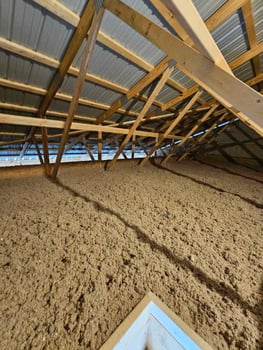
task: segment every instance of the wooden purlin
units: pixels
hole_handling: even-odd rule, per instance
[[[72,100],[70,104],[68,115],[66,120],[60,145],[55,164],[52,173],[52,178],[56,178],[61,160],[62,158],[65,146],[74,116],[77,108],[78,102],[83,86],[87,69],[90,62],[92,53],[96,43],[96,40],[99,29],[104,13],[104,9],[101,9],[98,14],[94,15],[91,26],[89,35],[84,51],[83,55],[80,69],[80,73],[77,79],[75,89]]]
[[[196,8],[191,0],[163,0],[164,3],[170,10],[180,24],[193,42],[195,46],[202,54],[208,58],[217,65],[230,74],[232,74],[232,72],[224,57],[216,44]]]
[[[248,42],[249,47],[250,49],[254,49],[258,45],[253,14],[251,0],[248,0],[242,7],[242,12],[245,24]],[[255,75],[257,75],[261,73],[261,68],[259,54],[254,57],[253,56],[252,63]],[[260,84],[259,88],[262,85]]]
[[[4,124],[15,125],[31,126],[52,128],[59,129],[64,129],[65,122],[56,120],[22,116],[14,115],[10,114],[0,113],[0,123]],[[123,135],[127,135],[129,131],[127,128],[113,127],[106,125],[98,125],[83,123],[73,122],[71,125],[71,130],[75,130],[69,134],[74,135],[86,132],[96,132],[100,131],[104,133]],[[162,136],[162,133],[145,131],[141,130],[135,130],[134,134],[141,137],[158,138]],[[167,135],[166,138],[174,140],[173,139],[177,140],[179,136],[173,135]],[[59,134],[55,136],[53,135],[48,136],[49,138],[60,137],[63,135]]]
[[[106,0],[105,5],[106,8],[162,50],[168,54],[168,56],[175,59],[177,63],[177,67],[202,87],[217,100],[246,123],[250,127],[254,129],[258,134],[263,135],[263,121],[262,117],[263,107],[263,96],[247,86],[237,78],[229,74],[220,68],[204,56],[184,43],[173,35],[149,20],[142,15],[120,1]],[[242,94],[242,99],[239,98]]]

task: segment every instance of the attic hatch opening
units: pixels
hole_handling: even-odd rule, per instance
[[[101,348],[100,350],[112,349],[113,350],[202,350],[212,350],[212,348],[177,316],[154,295],[152,293],[148,293],[145,297],[128,316],[120,326],[116,330],[105,344]]]

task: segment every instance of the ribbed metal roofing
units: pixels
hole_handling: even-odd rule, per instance
[[[262,0],[251,0],[252,4],[253,14],[254,16],[255,26],[257,37],[258,42],[262,42],[263,40],[263,11]]]
[[[70,38],[73,32],[73,28],[69,25],[55,16],[51,14],[41,7],[34,3],[24,0],[17,1],[12,0],[8,1],[0,1],[0,32],[3,37],[12,41],[23,45],[34,50],[44,53],[49,56],[57,59],[61,59]]]
[[[71,10],[79,15],[81,15],[83,9],[87,1],[85,0],[73,0],[75,1],[69,0],[56,0],[58,1]]]
[[[211,0],[213,1],[205,0],[193,0],[193,2],[200,14],[203,20],[205,21],[217,10],[228,0]]]
[[[96,102],[101,103],[108,105],[110,105],[123,95],[102,87],[91,83],[86,81],[85,81],[81,92],[81,96],[80,97]],[[72,95],[75,89],[76,82],[77,78],[67,75],[61,87],[60,92],[66,93],[67,94]]]
[[[213,38],[224,56],[228,62],[230,62],[242,54],[247,51],[247,44],[246,39],[242,25],[244,24],[241,21],[242,18],[239,13],[235,13],[221,25],[216,29],[212,33]]]
[[[48,88],[49,84],[55,73],[55,69],[46,66],[18,56],[0,49],[0,76],[7,79],[12,80],[39,87],[46,89]]]
[[[24,105],[28,106],[35,107],[37,108],[39,105],[41,100],[41,96],[40,96],[33,94],[12,89],[0,86],[0,98],[1,102],[11,103],[13,104],[20,105]]]
[[[181,85],[186,88],[189,88],[195,85],[196,83],[183,73],[177,69],[175,69],[171,76],[175,81]]]
[[[120,43],[152,65],[156,65],[165,55],[164,53],[137,32],[130,27],[115,16],[109,12],[106,12],[102,21],[101,30],[118,42]]]
[[[238,77],[240,80],[245,81],[246,81],[250,79],[254,76],[252,65],[250,61],[248,61],[239,67],[234,70],[233,71],[233,72],[237,78]]]

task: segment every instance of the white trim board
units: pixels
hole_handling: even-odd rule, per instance
[[[212,350],[212,347],[208,344],[196,333],[164,304],[152,293],[148,293],[115,331],[105,344],[99,350],[188,350]]]

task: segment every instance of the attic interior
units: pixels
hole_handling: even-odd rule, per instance
[[[152,291],[215,349],[261,349],[263,313],[262,269],[263,145],[263,4],[260,0],[0,0],[0,193],[2,224],[0,229],[1,277],[1,348],[44,348],[99,349],[146,293]]]

